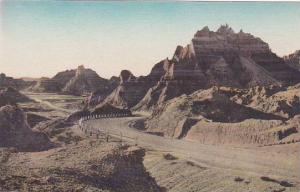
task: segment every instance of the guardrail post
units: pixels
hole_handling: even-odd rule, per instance
[[[135,146],[139,145],[138,144],[138,137],[135,137]]]
[[[109,142],[109,132],[107,132],[106,137],[106,142]]]
[[[123,138],[122,132],[120,132],[121,145],[123,145],[123,141],[122,136]]]

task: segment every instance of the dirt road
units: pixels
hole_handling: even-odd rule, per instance
[[[205,145],[196,142],[167,138],[149,134],[131,127],[130,125],[132,121],[142,119],[145,117],[129,117],[127,118],[98,119],[86,121],[84,125],[94,130],[98,130],[109,131],[110,134],[118,135],[122,135],[132,142],[137,142],[139,146],[149,149],[159,151],[168,151],[181,157],[202,165],[221,169],[225,171],[228,170],[235,170],[244,171],[248,173],[255,174],[262,176],[267,175],[271,177],[287,179],[296,182],[300,181],[300,166],[298,149],[299,145],[295,144],[291,144],[291,147],[296,150],[292,153],[285,153],[284,149],[279,150],[275,149],[283,146],[261,147],[253,147],[249,148],[221,146]]]

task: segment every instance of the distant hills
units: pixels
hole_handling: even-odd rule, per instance
[[[114,87],[114,83],[112,81],[102,78],[93,70],[84,68],[84,66],[80,66],[76,69],[68,70],[57,73],[54,77],[50,78],[42,78],[39,80],[32,86],[27,89],[28,91],[39,92],[52,92],[68,94],[77,95],[89,94],[93,92],[99,91],[104,94],[107,94],[107,92],[111,92]]]

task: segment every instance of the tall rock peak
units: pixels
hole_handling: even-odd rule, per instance
[[[85,70],[85,69],[84,65],[80,65],[80,67],[79,65],[76,71],[76,76],[78,76],[84,74]]]
[[[217,31],[217,33],[224,34],[234,34],[234,30],[227,24],[223,25],[221,25]]]
[[[135,80],[136,77],[128,70],[122,70],[120,74],[120,79],[121,83],[129,82]]]

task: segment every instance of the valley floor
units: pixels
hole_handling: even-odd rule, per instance
[[[129,187],[137,186],[144,190],[142,186],[147,184],[149,178],[149,191],[195,192],[201,191],[206,192],[276,192],[289,191],[298,192],[300,188],[300,143],[294,143],[261,147],[245,146],[241,147],[216,145],[204,145],[193,141],[173,139],[150,134],[133,127],[133,122],[145,119],[145,114],[140,116],[121,118],[97,119],[84,122],[83,128],[95,132],[101,131],[107,133],[112,137],[107,143],[103,137],[97,139],[95,135],[91,137],[83,132],[78,125],[68,128],[69,133],[81,138],[78,142],[74,141],[50,150],[41,152],[14,153],[8,150],[2,150],[0,156],[0,191],[3,186],[13,190],[18,189],[22,191],[37,191],[41,190],[50,191],[104,191],[140,191]],[[127,152],[120,147],[121,142],[126,145],[135,145],[146,150],[143,160],[143,167],[137,166],[138,174],[144,180],[140,181],[134,177],[123,182],[127,188],[116,188],[112,187],[102,190],[105,183],[97,184],[97,181],[107,177],[95,171],[103,160],[109,156],[111,151],[118,150],[123,157]],[[51,118],[67,116],[70,111],[75,111],[76,106],[80,105],[82,98],[64,96],[52,94],[27,94],[37,102],[21,105],[28,110],[39,107],[48,109],[34,112]],[[121,178],[126,177],[126,173],[116,170],[112,177]],[[125,184],[131,182],[137,181],[140,185]],[[153,184],[152,176],[160,188]],[[118,169],[126,169],[123,164]],[[148,172],[151,177],[147,176]]]

